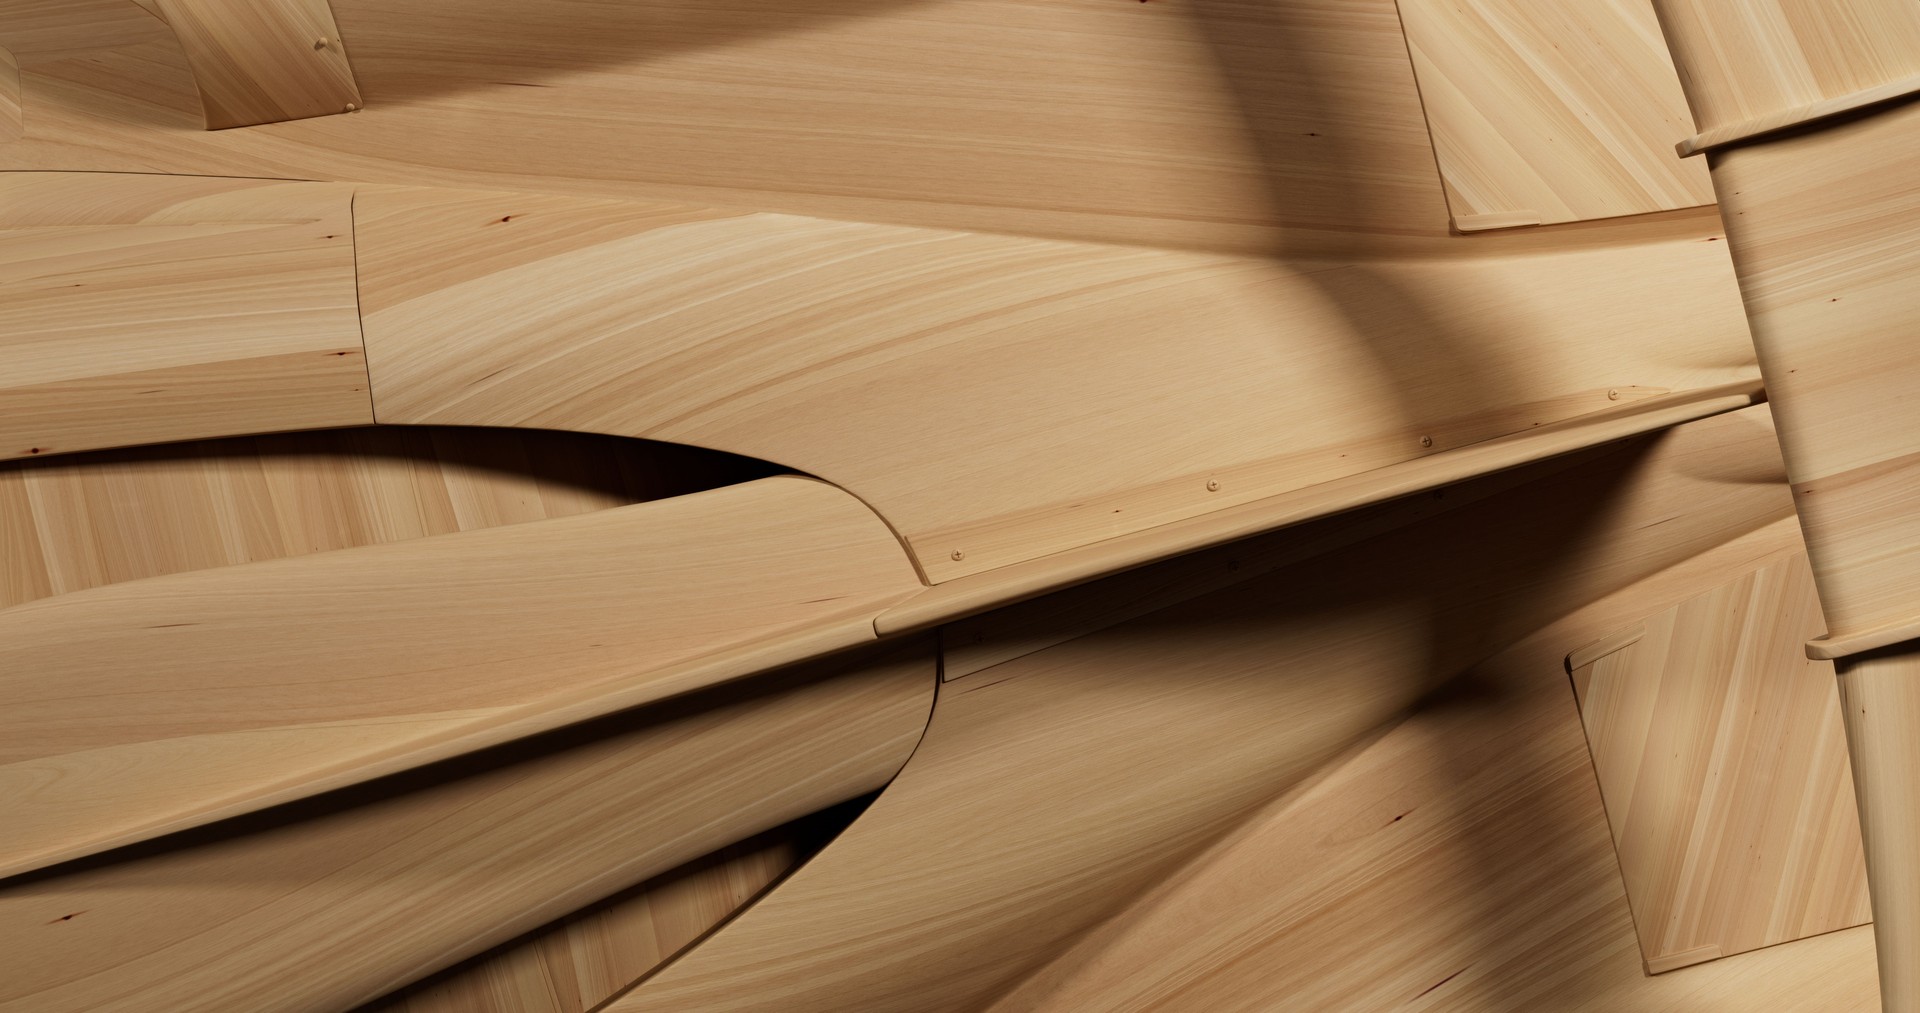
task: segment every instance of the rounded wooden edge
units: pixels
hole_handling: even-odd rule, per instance
[[[1806,645],[1806,654],[1810,659],[1831,661],[1920,638],[1920,618],[1857,633],[1836,637],[1831,634],[1808,641]]]
[[[1920,94],[1920,74],[1837,97],[1706,130],[1678,143],[1675,147],[1679,157],[1685,158],[1713,149],[1824,120],[1871,106]]]

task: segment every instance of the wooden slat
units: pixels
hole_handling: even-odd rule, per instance
[[[233,434],[371,423],[355,292],[350,187],[260,180],[198,179],[80,173],[0,173],[0,458]]]
[[[0,141],[17,142],[23,135],[23,114],[18,61],[9,50],[0,47]]]
[[[200,93],[207,129],[220,129],[353,111],[362,102],[328,0],[156,0],[160,14],[176,35]]]
[[[1720,242],[1668,242],[1634,249],[1631,266],[1617,249],[1498,261],[1300,268],[1276,261],[565,198],[365,188],[355,202],[362,302],[377,416],[382,422],[534,426],[644,436],[744,453],[818,475],[861,496],[901,534],[930,583],[940,583],[1667,394],[1678,397],[1752,379],[1729,291],[1712,294],[1727,267]],[[1629,277],[1654,290],[1687,284],[1713,308],[1680,326],[1657,300],[1609,290]],[[1370,316],[1383,288],[1419,298]],[[1435,318],[1463,325],[1437,337]]]
[[[942,685],[927,737],[899,777],[849,830],[760,903],[607,1009],[974,1010],[1010,987],[1080,935],[1171,874],[1195,850],[1411,706],[1443,681],[1569,612],[1760,527],[1790,539],[1789,502],[1762,409],[1688,425],[1657,446],[1623,450],[1588,468],[1579,484],[1550,469],[1542,480],[1372,540],[1176,603]],[[1152,568],[1119,578],[1119,594],[1092,587],[1072,593],[1090,617],[1156,583]],[[1573,719],[1557,655],[1550,662],[1559,708]],[[1368,830],[1319,826],[1312,831],[1337,843]],[[1276,1000],[1257,1008],[1322,1008]],[[1576,771],[1590,793],[1591,777],[1582,758]],[[1716,509],[1697,509],[1711,489]],[[1596,809],[1594,831],[1609,849]]]
[[[1841,709],[1845,722],[1875,917],[1877,962],[1886,1012],[1900,1013],[1920,1006],[1920,970],[1914,959],[1920,952],[1920,847],[1920,781],[1913,777],[1920,755],[1920,654],[1909,644],[1891,650],[1849,656],[1838,661]]]
[[[810,478],[779,477],[714,491],[573,517],[115,584],[0,610],[0,783],[15,801],[0,834],[0,869],[15,872],[324,790],[871,640],[871,614],[919,585],[891,533],[856,499]]]
[[[1807,660],[1800,643],[1823,628],[1805,556],[1795,555],[1647,618],[1634,641],[1572,670],[1582,715],[1648,969],[1657,972],[1867,922],[1872,919],[1832,664]]]
[[[1673,140],[1690,132],[1691,121],[1651,5],[1640,0],[1399,0],[1399,8],[1455,226],[1463,231],[1631,215],[1715,202],[1705,166],[1673,159]]]
[[[10,882],[0,892],[0,1009],[38,1012],[166,1009],[340,1009],[361,1002],[720,846],[880,786],[904,763],[924,730],[936,676],[929,644],[868,652],[842,675],[817,669],[775,676],[735,690],[678,701],[161,842]]]

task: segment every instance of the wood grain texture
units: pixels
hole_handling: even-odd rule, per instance
[[[669,871],[370,1004],[358,1013],[586,1013],[711,931],[817,851],[863,807],[859,799],[765,832]]]
[[[1674,159],[1671,145],[1690,130],[1691,120],[1651,6],[1640,0],[1399,0],[1400,12],[1455,227],[1463,231],[1630,215],[1714,203],[1706,166]]]
[[[23,116],[18,61],[12,53],[4,48],[0,48],[0,141],[15,142],[23,136]]]
[[[1167,0],[1123,5],[1105,0],[755,0],[723,6],[692,0],[474,0],[452,8],[439,0],[336,0],[332,5],[368,106],[355,114],[205,132],[193,77],[166,27],[121,0],[111,4],[151,27],[126,21],[96,0],[10,0],[0,11],[0,43],[34,50],[23,85],[36,112],[27,139],[0,152],[4,167],[244,174],[614,196],[945,228],[1264,253],[1412,251],[1458,257],[1393,0]],[[1717,227],[1708,213],[1665,224],[1634,222],[1552,237],[1554,246],[1681,228],[1701,234]],[[1508,251],[1540,240],[1500,237]]]
[[[567,516],[673,496],[767,476],[765,464],[669,444],[539,431],[381,427],[234,438],[19,460],[0,464],[0,607],[129,580]]]
[[[1857,797],[1875,919],[1879,977],[1886,1010],[1900,1012],[1920,1008],[1920,921],[1915,917],[1920,911],[1920,790],[1912,773],[1920,763],[1920,742],[1916,742],[1915,729],[1920,727],[1920,662],[1910,644],[1884,651],[1853,655],[1838,661],[1840,694]]]
[[[1187,856],[1471,665],[1571,610],[1788,515],[1789,505],[1762,409],[1695,423],[1655,446],[1626,447],[1590,464],[1577,488],[1562,473],[1395,532],[1124,620],[943,685],[926,740],[898,778],[845,834],[748,912],[607,1008],[614,1010],[760,1009],[975,1010],[1174,871]],[[1124,593],[1079,589],[1089,618],[1154,584],[1156,567],[1119,577]],[[1693,509],[1709,495],[1720,509]],[[1573,709],[1561,680],[1559,706]]]
[[[1594,638],[1798,549],[1795,525],[1783,520],[1593,601],[1483,663],[1304,788],[1267,804],[1234,832],[1085,937],[991,1007],[996,1011],[1323,1010],[1571,1011],[1582,1013],[1742,1013],[1754,1010],[1866,1012],[1877,1008],[1870,926],[1845,930],[1657,975],[1645,974],[1581,728],[1559,659],[1567,644]]]
[[[245,433],[366,424],[372,421],[356,302],[349,186],[274,181],[68,173],[0,173],[0,458]]]
[[[1870,921],[1861,839],[1831,663],[1807,660],[1800,644],[1822,630],[1819,604],[1804,557],[1795,555],[1644,619],[1637,640],[1572,669],[1572,676],[1645,960],[1653,973]]]
[[[531,734],[872,639],[871,614],[919,585],[891,533],[857,499],[809,478],[777,477],[718,490],[578,516],[113,584],[20,605],[0,612],[0,780],[16,803],[0,837],[0,869],[18,872]]]
[[[1654,0],[1669,48],[1679,69],[1698,130],[1704,133],[1751,124],[1920,75],[1920,9],[1902,0],[1851,0],[1842,4],[1825,0]]]
[[[936,675],[930,647],[922,642],[867,653],[841,674],[811,670],[776,675],[730,692],[685,699],[212,828],[8,883],[0,891],[0,1009],[50,1013],[57,1010],[327,1010],[362,1002],[722,845],[878,787],[896,772],[924,731]]]
[[[328,0],[155,0],[159,13],[176,35],[201,97],[206,128],[219,129],[354,111],[362,102]]]
[[[1622,250],[1589,250],[1506,260],[1325,265],[1311,271],[1277,261],[566,198],[364,187],[355,201],[362,301],[376,414],[382,422],[530,426],[645,436],[748,454],[818,475],[861,496],[901,534],[930,583],[943,582],[1666,394],[1713,388],[1751,378],[1718,241],[1673,241]],[[1712,308],[1683,327],[1650,299],[1617,297],[1630,276],[1645,289],[1688,290]]]

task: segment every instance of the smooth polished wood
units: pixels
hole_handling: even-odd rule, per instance
[[[1399,9],[1455,228],[1462,232],[1646,213],[1715,202],[1705,165],[1676,161],[1670,152],[1674,137],[1687,133],[1692,122],[1650,4],[1632,0],[1399,0]]]
[[[1675,150],[1684,158],[1713,148],[1737,143],[1772,133],[1815,124],[1823,120],[1867,109],[1873,106],[1920,93],[1920,75],[1891,81],[1839,97],[1820,100],[1750,120],[1703,132],[1678,143]]]
[[[119,583],[0,610],[0,784],[14,803],[0,831],[0,871],[15,873],[334,788],[870,641],[872,613],[919,586],[890,531],[856,499],[811,478],[777,477],[708,492],[570,517]]]
[[[1000,999],[993,1011],[1190,1010],[1545,1010],[1608,1013],[1742,1013],[1753,1010],[1864,1011],[1876,1008],[1871,927],[1844,930],[1652,976],[1646,975],[1575,705],[1560,662],[1566,643],[1592,639],[1798,549],[1795,525],[1784,519],[1581,606],[1480,665],[1448,691],[1437,692],[1307,788],[1282,796]]]
[[[1913,774],[1920,765],[1920,744],[1914,733],[1920,726],[1920,662],[1910,644],[1883,652],[1859,654],[1839,659],[1840,691],[1868,867],[1873,912],[1875,916],[1880,982],[1886,1011],[1920,1009],[1920,969],[1913,964],[1920,951],[1920,925],[1913,916],[1920,911],[1920,786]]]
[[[206,128],[219,129],[348,112],[358,109],[362,101],[328,0],[155,0],[160,15],[176,35],[201,97]]]
[[[1629,628],[1631,643],[1615,640],[1568,662],[1648,971],[1653,973],[1868,922],[1871,918],[1858,821],[1831,663],[1807,660],[1801,642],[1824,629],[1805,556],[1796,554],[1655,614]]]
[[[355,289],[350,187],[316,183],[84,173],[0,173],[0,459],[213,436],[371,423]]]
[[[1719,287],[1727,261],[1714,238],[1519,258],[1301,267],[1278,261],[567,198],[364,187],[355,202],[361,297],[376,416],[384,423],[476,424],[571,429],[670,440],[746,454],[817,475],[861,496],[901,534],[930,583],[941,583],[1661,396],[1725,395],[1752,378],[1730,291]],[[1705,312],[1682,326],[1646,292],[1684,287]],[[1421,293],[1417,303],[1382,302],[1381,292]],[[1623,299],[1630,276],[1643,291]]]
[[[359,788],[0,885],[0,1009],[26,1011],[341,1009],[353,1006],[720,846],[876,788],[893,776],[923,734],[936,680],[931,645],[922,641],[867,652],[841,673],[833,666],[776,675],[730,692],[679,700]]]
[[[18,61],[12,53],[4,48],[0,48],[0,141],[14,142],[20,139],[24,134]]]
[[[972,1010],[1013,986],[1059,949],[1171,875],[1201,847],[1401,714],[1450,677],[1567,612],[1762,527],[1783,531],[1790,506],[1762,408],[1683,426],[1664,441],[1618,448],[1583,472],[1589,485],[1569,486],[1561,473],[1368,541],[1150,612],[943,684],[926,739],[898,778],[850,829],[773,893],[697,948],[609,1005],[608,1010],[763,1009]],[[1121,576],[1122,594],[1080,588],[1090,615],[1156,583],[1151,568]],[[1559,704],[1570,717],[1573,706],[1554,657]],[[1716,510],[1693,509],[1712,489]],[[1581,489],[1611,489],[1614,495],[1589,498]],[[1596,811],[1600,848],[1610,849]]]

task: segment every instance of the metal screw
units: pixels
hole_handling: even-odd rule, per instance
[[[950,558],[955,561],[959,561],[963,560],[965,555],[964,551],[956,549],[950,553]]]
[[[1207,490],[1211,492],[1218,491],[1220,487],[1220,483],[1216,480],[1210,479],[1206,483]]]
[[[1620,393],[1618,389],[1609,389],[1607,393],[1608,400],[1618,400],[1620,397]]]
[[[1420,436],[1420,446],[1429,448],[1432,447],[1434,442],[1432,436]]]

